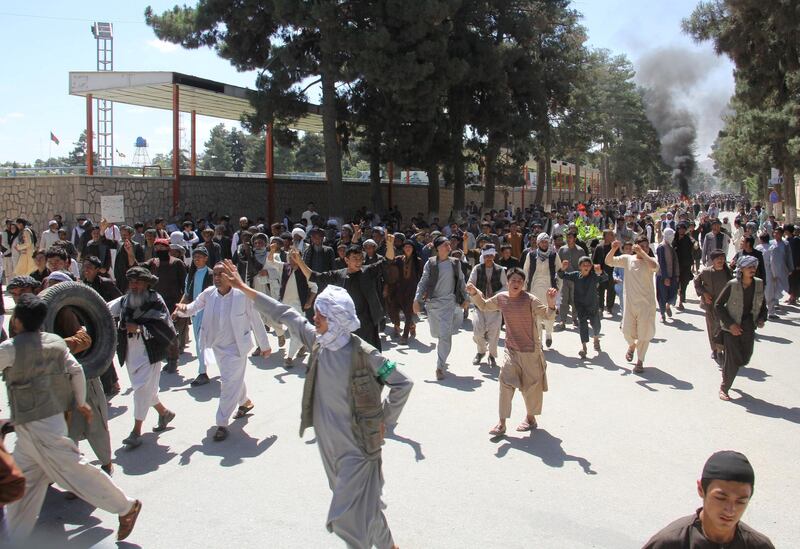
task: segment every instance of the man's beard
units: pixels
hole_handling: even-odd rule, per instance
[[[547,252],[549,249],[549,245],[544,246],[539,245],[538,248],[541,252]]]
[[[148,297],[148,293],[145,291],[139,292],[133,291],[129,291],[127,298],[127,306],[130,308],[137,309],[142,307],[147,301]]]

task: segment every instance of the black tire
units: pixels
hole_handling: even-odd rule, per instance
[[[76,359],[82,364],[87,379],[101,376],[111,364],[117,347],[117,334],[115,322],[103,298],[93,289],[79,282],[61,282],[43,291],[39,295],[48,306],[48,310],[44,325],[44,331],[55,333],[54,328],[56,316],[65,307],[69,307],[76,315],[91,337],[92,341],[91,347],[85,351],[76,355]]]

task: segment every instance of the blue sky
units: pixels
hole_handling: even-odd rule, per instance
[[[48,156],[50,130],[62,141],[60,146],[52,145],[52,156],[66,155],[85,126],[85,99],[68,95],[68,71],[95,69],[95,42],[90,30],[92,20],[114,22],[114,68],[119,71],[156,70],[181,72],[243,86],[253,86],[255,73],[240,73],[210,50],[188,50],[158,41],[144,22],[143,12],[148,3],[109,1],[6,1],[0,3],[0,17],[4,31],[0,36],[0,49],[3,53],[3,76],[0,80],[0,161],[13,160],[28,162]],[[719,117],[733,89],[732,66],[726,59],[715,57],[709,45],[698,46],[680,32],[680,20],[694,9],[696,0],[577,0],[573,6],[585,15],[583,23],[587,28],[591,45],[626,54],[634,63],[649,52],[662,47],[685,47],[691,55],[703,61],[707,75],[698,85],[685,91],[683,102],[695,111],[698,122],[698,159],[703,160],[721,125]],[[167,151],[171,145],[171,117],[169,112],[116,104],[114,113],[115,147],[130,159],[134,150],[133,144],[137,136],[144,136],[150,144],[150,156]],[[220,120],[198,116],[197,140],[200,149],[210,130]],[[162,2],[151,0],[149,4],[158,12],[172,7],[176,1]],[[182,114],[181,124],[188,128],[188,114]]]

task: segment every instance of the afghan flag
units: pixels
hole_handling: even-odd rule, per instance
[[[60,143],[59,139],[55,136],[53,132],[51,130],[50,135],[50,137],[51,141],[55,142],[56,145],[59,145]]]

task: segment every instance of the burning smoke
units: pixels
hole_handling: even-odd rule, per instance
[[[661,156],[665,163],[673,168],[673,180],[678,186],[682,194],[689,195],[688,184],[696,168],[695,151],[695,144],[697,137],[697,121],[695,116],[687,106],[695,87],[704,80],[710,70],[717,61],[714,56],[696,52],[688,49],[674,47],[655,50],[644,55],[638,62],[637,80],[646,90],[644,95],[646,115],[657,131],[661,144]]]

